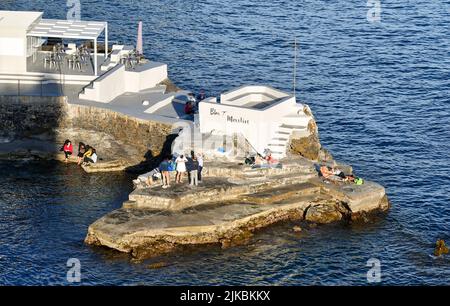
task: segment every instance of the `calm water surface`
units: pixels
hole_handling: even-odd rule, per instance
[[[361,176],[381,183],[386,187],[393,206],[387,217],[363,226],[328,226],[307,230],[300,235],[292,233],[289,226],[277,226],[257,236],[250,245],[226,250],[215,249],[163,258],[171,265],[157,270],[146,269],[148,262],[132,264],[126,257],[85,246],[83,242],[88,225],[104,214],[119,207],[130,191],[130,178],[125,175],[86,175],[73,166],[31,163],[0,163],[0,284],[65,284],[67,258],[76,257],[82,262],[82,284],[277,284],[281,285],[332,284],[366,284],[367,260],[372,257],[381,260],[382,284],[450,284],[450,257],[436,258],[431,256],[436,238],[450,239],[450,26],[450,1],[404,1],[382,0],[382,22],[374,25],[366,20],[366,1],[272,1],[265,3],[247,0],[225,1],[82,1],[82,19],[109,20],[111,40],[133,43],[138,19],[144,20],[145,52],[150,59],[169,63],[170,77],[181,87],[194,90],[205,88],[209,94],[214,95],[245,83],[268,84],[288,91],[292,90],[293,36],[297,37],[300,44],[298,98],[311,106],[318,121],[323,144],[332,151],[337,159],[350,163]],[[45,10],[45,18],[65,18],[65,1],[23,0],[14,1],[2,0],[0,9]]]

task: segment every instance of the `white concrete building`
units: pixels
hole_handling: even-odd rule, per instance
[[[42,12],[6,11],[0,11],[0,83],[35,84],[46,84],[53,83],[75,85],[82,85],[82,89],[79,94],[79,99],[103,103],[107,103],[125,93],[134,93],[153,88],[167,77],[167,64],[145,60],[133,65],[126,65],[131,62],[134,46],[113,45],[110,51],[108,40],[108,23],[103,21],[72,21],[66,20],[44,19]],[[62,42],[59,48],[62,52],[55,53],[51,45],[46,45],[51,38]],[[79,56],[80,45],[87,46],[84,50],[88,53]],[[98,52],[99,40],[100,36],[104,39],[102,43],[102,53]]]
[[[246,138],[256,152],[262,154],[268,148],[274,157],[285,158],[290,137],[294,132],[307,134],[307,126],[311,118],[304,110],[305,106],[296,102],[295,96],[267,86],[244,86],[221,94],[219,102],[216,98],[207,99],[199,103],[199,125],[201,134],[230,135],[228,136],[239,134]]]

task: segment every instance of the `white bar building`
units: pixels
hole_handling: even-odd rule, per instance
[[[305,110],[305,105],[296,102],[295,96],[268,86],[244,86],[221,94],[219,102],[217,98],[207,99],[199,103],[199,120],[200,132],[204,134],[223,135],[231,136],[239,134],[246,138],[256,152],[262,154],[267,149],[271,150],[273,157],[282,158],[286,156],[288,143],[293,133],[303,133],[307,135],[307,125],[312,118]]]
[[[108,46],[108,23],[101,21],[80,21],[44,19],[42,12],[11,11],[0,11],[0,83],[39,84],[57,83],[68,85],[79,85],[83,87],[78,95],[78,99],[102,103],[108,103],[126,93],[137,93],[153,88],[168,77],[167,64],[144,60],[134,65],[130,64],[135,46],[117,45]],[[49,61],[54,54],[46,44],[50,40],[62,41],[63,55],[56,61]],[[75,54],[80,45],[88,46],[88,55],[84,56],[82,63],[78,60],[74,60],[71,55]],[[104,38],[104,50],[100,55],[98,48],[99,38]]]
[[[97,77],[98,73],[97,40],[104,32],[105,40],[105,52],[103,56],[106,58],[108,53],[108,26],[107,22],[82,21],[76,21],[45,19],[42,18],[43,12],[4,11],[0,11],[0,74],[24,74],[28,72],[27,65],[27,59],[36,55],[38,48],[42,46],[47,38],[58,38],[64,40],[89,40],[93,42],[93,63],[94,61],[93,75]]]

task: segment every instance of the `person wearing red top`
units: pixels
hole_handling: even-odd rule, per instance
[[[72,155],[73,151],[73,146],[70,140],[66,140],[63,146],[63,150],[65,155],[65,161],[67,164],[69,157]]]
[[[188,103],[187,101],[184,108],[185,114],[189,115],[193,114],[193,106],[191,102],[192,101],[188,101]]]

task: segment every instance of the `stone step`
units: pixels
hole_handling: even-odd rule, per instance
[[[294,196],[305,195],[318,194],[321,188],[311,183],[305,182],[307,183],[302,183],[279,187],[266,189],[262,191],[250,194],[241,195],[239,198],[246,202],[250,203],[263,204],[270,204],[284,200],[290,198]]]
[[[280,129],[276,131],[274,137],[279,137],[283,138],[290,137],[292,130],[293,129],[283,130]]]
[[[283,139],[283,136],[279,137],[281,136],[275,136],[275,137],[271,139],[270,144],[275,145],[281,145],[286,146],[287,142],[287,141]]]
[[[209,177],[204,179],[202,183],[195,187],[189,186],[186,181],[181,184],[171,183],[171,187],[164,189],[160,185],[144,189],[135,189],[129,196],[129,200],[135,202],[135,208],[146,208],[168,210],[173,211],[186,209],[186,208],[198,206],[211,201],[211,199],[218,201],[225,201],[236,197],[241,194],[250,192],[254,189],[260,188],[257,184],[246,184],[245,181],[240,184],[228,179],[224,177]]]
[[[223,205],[211,205],[206,207],[181,211],[173,211],[165,212],[152,210],[120,209],[113,211],[90,225],[85,242],[92,245],[103,245],[124,252],[129,253],[135,258],[146,258],[174,251],[174,247],[180,246],[214,244],[220,244],[224,247],[233,245],[244,241],[254,231],[285,220],[301,219],[310,203],[302,202],[289,205],[263,205],[234,202]]]
[[[300,126],[307,124],[307,122],[305,122],[308,118],[304,116],[294,115],[290,116],[283,117],[282,120],[283,124],[287,125]]]
[[[294,130],[306,130],[307,128],[307,126],[303,125],[287,124],[283,124],[279,127],[282,128]]]
[[[282,142],[286,143],[289,139],[289,137],[287,136],[283,136],[279,135],[281,136],[277,136],[271,139],[271,141],[272,143],[276,141]]]
[[[293,173],[278,175],[268,176],[267,179],[277,185],[290,184],[306,182],[318,176],[317,175],[316,173],[303,172],[299,172],[297,173]]]

